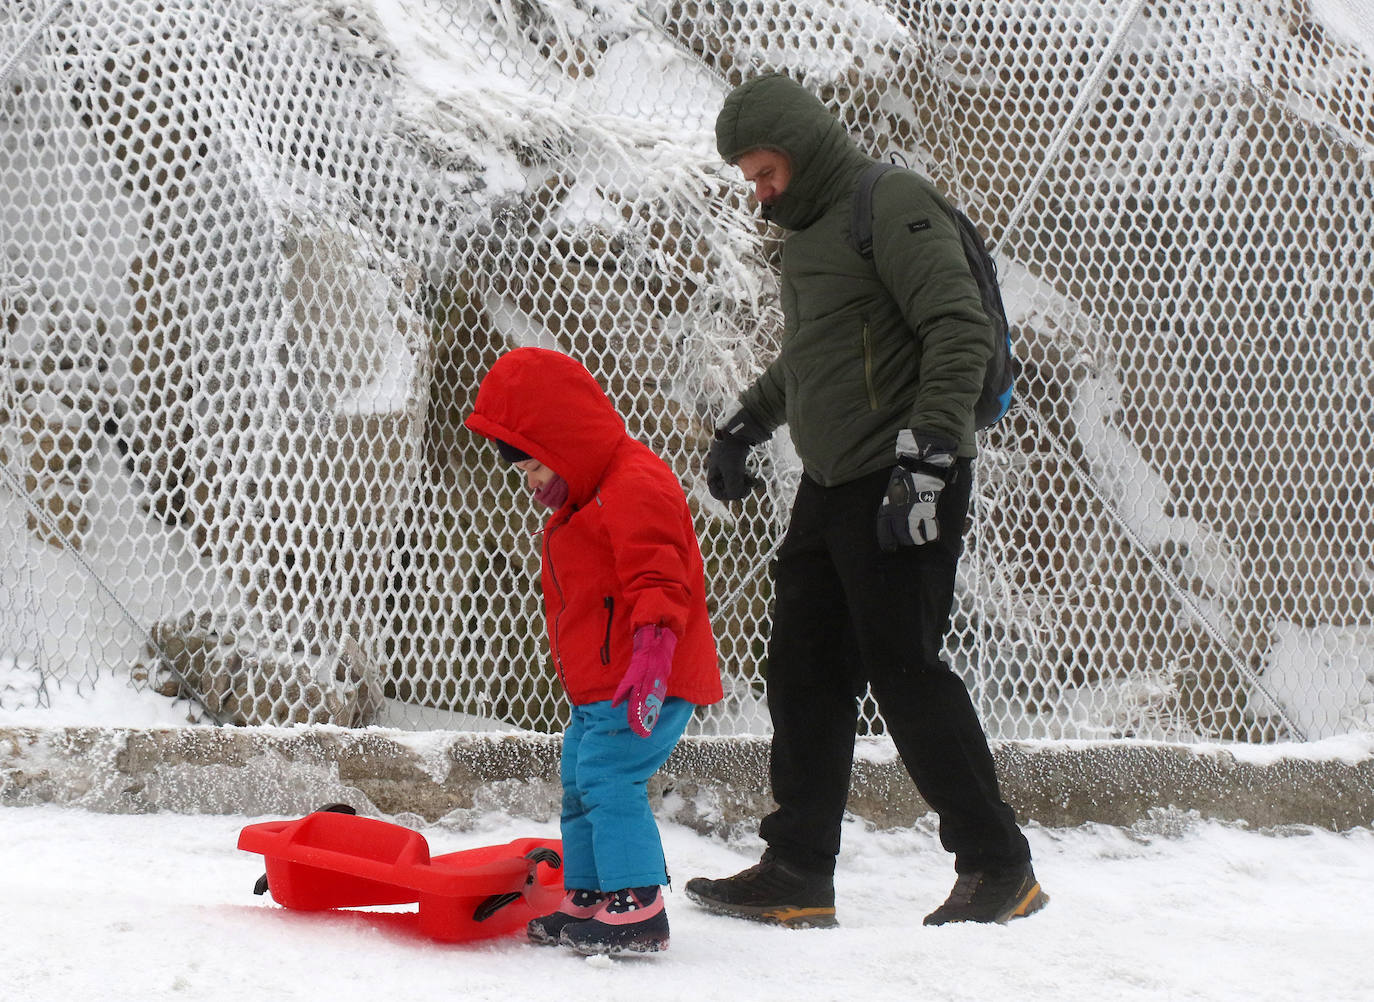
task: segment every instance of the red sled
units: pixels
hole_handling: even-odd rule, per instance
[[[379,820],[356,816],[345,806],[339,805],[314,812],[298,820],[253,824],[241,829],[237,848],[265,856],[266,873],[254,893],[269,891],[274,900],[288,909],[308,911],[418,903],[418,932],[437,941],[454,942],[499,936],[524,928],[530,919],[555,912],[563,895],[561,840],[531,838],[430,857],[428,843],[418,832]]]

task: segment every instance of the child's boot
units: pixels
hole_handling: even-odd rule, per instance
[[[560,942],[585,955],[659,952],[669,945],[669,926],[660,889],[656,886],[623,889],[611,893],[599,911],[592,917],[584,921],[569,923],[563,927]]]
[[[530,940],[538,945],[558,945],[563,928],[572,923],[585,921],[597,913],[606,901],[606,895],[599,891],[576,889],[569,889],[565,895],[557,911],[530,921],[527,926],[527,933]]]

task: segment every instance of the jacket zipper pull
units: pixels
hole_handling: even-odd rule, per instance
[[[606,633],[601,652],[601,658],[602,664],[610,664],[612,624],[614,610],[614,597],[608,595],[603,598],[603,606],[606,610]]]

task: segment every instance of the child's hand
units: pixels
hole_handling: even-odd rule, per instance
[[[617,706],[628,697],[627,714],[629,726],[640,737],[649,737],[656,723],[666,695],[668,678],[671,672],[673,655],[677,641],[674,633],[669,628],[647,625],[636,630],[630,664],[612,699],[612,707]]]

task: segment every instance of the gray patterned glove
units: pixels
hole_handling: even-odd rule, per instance
[[[940,494],[946,485],[955,460],[953,443],[916,434],[905,428],[897,437],[897,463],[892,470],[877,517],[878,542],[882,551],[892,553],[902,547],[920,545],[939,538],[937,511]]]

